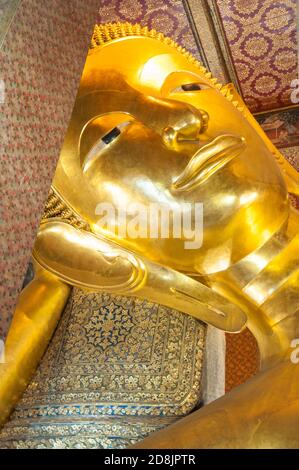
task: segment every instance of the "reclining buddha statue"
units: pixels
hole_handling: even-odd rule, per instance
[[[231,84],[222,85],[183,48],[156,31],[137,25],[116,23],[95,27],[73,112],[34,247],[35,277],[21,293],[6,343],[6,362],[0,366],[0,447],[125,447],[129,446],[194,448],[229,447],[299,447],[299,367],[293,350],[299,342],[298,294],[298,214],[290,203],[288,193],[298,194],[298,175],[265,135]],[[204,382],[209,374],[208,350],[220,331],[239,333],[247,326],[257,340],[260,353],[260,371],[250,381],[217,399],[216,381],[213,399],[206,397]]]

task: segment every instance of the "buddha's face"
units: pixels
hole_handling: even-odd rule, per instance
[[[103,234],[130,249],[160,263],[188,273],[211,273],[225,269],[260,246],[282,225],[288,214],[287,195],[283,179],[272,155],[261,138],[241,112],[220,92],[200,69],[174,48],[155,39],[144,37],[126,37],[98,47],[89,53],[72,117],[54,180],[54,186],[73,209],[89,222],[95,233]],[[141,238],[119,235],[118,230],[105,230],[97,225],[99,215],[96,209],[101,202],[111,204],[116,208],[132,207],[131,202],[139,203],[148,208],[153,204],[166,204],[173,213],[180,211],[186,202],[191,207],[198,203],[203,203],[203,243],[195,249],[186,249],[186,236],[174,237],[172,233],[168,238],[145,236]]]

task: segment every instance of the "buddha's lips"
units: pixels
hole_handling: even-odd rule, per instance
[[[234,158],[240,154],[246,148],[246,142],[244,138],[232,135],[223,135],[217,137],[207,144],[200,148],[194,155],[188,163],[186,167],[180,175],[175,180],[172,185],[173,189],[177,191],[183,191],[190,190],[207,180],[208,178]]]

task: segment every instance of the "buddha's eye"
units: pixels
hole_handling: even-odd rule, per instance
[[[121,131],[119,128],[120,127],[114,127],[113,129],[103,136],[101,140],[107,145],[111,143],[116,137],[120,135]]]
[[[187,92],[201,91],[202,90],[209,89],[210,87],[201,83],[190,83],[188,84],[184,84],[177,87],[172,90],[172,93]]]

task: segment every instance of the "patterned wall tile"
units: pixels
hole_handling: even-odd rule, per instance
[[[0,0],[0,48],[2,44],[5,36],[5,35],[7,31],[20,2],[20,0]]]
[[[0,313],[0,337],[5,335],[13,312],[26,270],[43,207],[47,195],[74,101],[99,3],[99,0],[74,1],[46,0],[26,0],[21,3],[6,34],[1,53],[0,79],[5,82],[5,102],[0,104],[1,128],[0,164],[1,194],[1,231],[0,258],[1,262]]]

